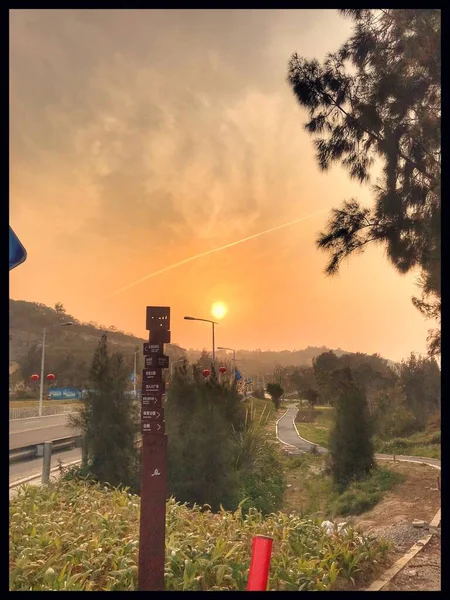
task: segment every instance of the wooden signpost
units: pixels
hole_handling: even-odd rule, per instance
[[[162,368],[169,368],[169,357],[164,355],[164,343],[170,343],[170,307],[147,307],[146,329],[150,332],[149,343],[145,343],[143,349],[145,364],[142,380],[141,411],[142,450],[141,457],[141,498],[138,585],[140,591],[164,591],[165,539],[165,519],[167,488],[167,437],[165,433],[164,410],[162,406],[165,392],[165,383],[162,377]]]

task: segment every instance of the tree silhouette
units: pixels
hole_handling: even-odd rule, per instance
[[[342,13],[355,21],[354,35],[336,52],[329,54],[322,65],[316,60],[307,60],[294,54],[289,63],[288,81],[299,103],[309,111],[310,120],[304,127],[314,136],[319,166],[325,170],[338,160],[349,172],[351,177],[363,182],[370,182],[370,168],[377,159],[383,166],[382,177],[372,186],[375,202],[372,208],[363,207],[354,199],[346,200],[339,209],[333,209],[326,228],[317,239],[317,246],[331,255],[325,272],[330,275],[337,273],[343,260],[353,253],[363,251],[371,241],[385,246],[388,258],[399,272],[405,273],[416,267],[421,270],[420,286],[423,296],[412,301],[425,316],[440,320],[440,251],[441,241],[440,162],[441,150],[440,127],[441,66],[440,49],[440,9],[343,9]],[[429,333],[429,354],[440,353],[440,333],[438,329]]]

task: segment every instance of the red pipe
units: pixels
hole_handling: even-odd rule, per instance
[[[267,536],[259,535],[253,538],[252,549],[252,554],[247,587],[247,591],[266,591],[269,573],[273,539]]]

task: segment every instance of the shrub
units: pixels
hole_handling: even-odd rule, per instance
[[[334,515],[348,516],[349,515],[358,515],[370,509],[378,503],[382,497],[382,493],[390,489],[405,478],[401,473],[395,473],[385,468],[378,467],[373,470],[369,476],[357,482],[351,483],[344,492],[339,495],[331,504],[331,509]]]
[[[353,381],[350,369],[346,368],[340,371],[336,382],[340,388],[340,394],[336,402],[333,428],[330,434],[330,449],[332,473],[335,484],[343,490],[350,481],[365,477],[374,466],[374,457],[367,403],[365,393]]]

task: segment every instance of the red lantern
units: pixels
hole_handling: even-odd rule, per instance
[[[34,374],[31,376],[31,380],[33,381],[37,381],[39,379],[39,375],[38,374]]]
[[[224,368],[223,366],[219,368],[219,372],[222,374],[226,373],[227,370],[225,366]]]
[[[55,379],[55,375],[52,373],[51,373],[47,375],[47,380],[52,381]]]
[[[205,378],[209,376],[210,374],[210,370],[208,369],[204,369],[202,372],[202,374]]]

